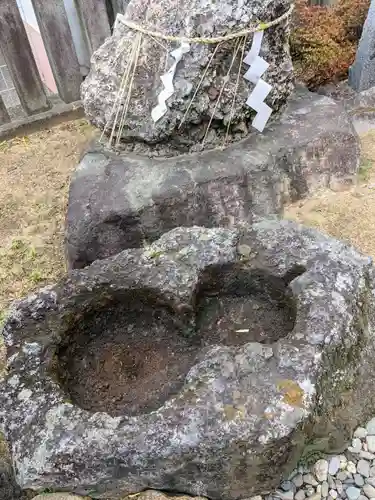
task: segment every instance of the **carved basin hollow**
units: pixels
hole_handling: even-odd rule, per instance
[[[235,266],[224,267],[208,268],[201,278],[196,297],[192,324],[182,324],[175,312],[158,303],[158,297],[146,291],[123,295],[111,301],[102,309],[89,312],[69,329],[65,344],[58,351],[58,369],[60,381],[74,404],[90,411],[104,411],[112,415],[136,415],[157,409],[183,386],[186,375],[196,361],[197,356],[203,348],[214,345],[242,345],[249,342],[272,343],[284,337],[293,329],[295,318],[294,302],[286,280],[261,271],[247,271]]]
[[[176,228],[145,248],[130,249],[69,274],[64,280],[18,302],[7,317],[3,332],[7,350],[7,373],[0,392],[0,425],[11,445],[17,481],[23,489],[69,491],[99,499],[119,499],[146,489],[171,491],[218,500],[240,500],[272,491],[294,469],[305,445],[327,437],[328,453],[345,445],[353,430],[375,404],[374,358],[375,272],[369,259],[342,243],[291,222],[271,218],[238,229],[210,228]]]

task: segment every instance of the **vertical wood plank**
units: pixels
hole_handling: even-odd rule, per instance
[[[36,16],[40,30],[49,59],[52,70],[61,99],[66,103],[74,102],[80,99],[80,86],[83,79],[80,71],[80,67],[74,45],[63,0],[32,0]]]
[[[87,37],[89,41],[91,52],[92,53],[98,49],[111,34],[109,19],[106,4],[106,0],[77,0],[77,4],[82,22],[86,31]]]
[[[0,126],[6,123],[9,123],[10,121],[10,117],[4,103],[2,98],[0,94]]]
[[[45,111],[50,108],[30,45],[27,35],[20,13],[18,9],[16,0],[0,0],[0,46],[7,66],[11,76],[22,106],[26,113],[30,115]]]

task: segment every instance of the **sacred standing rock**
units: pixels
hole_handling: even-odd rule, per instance
[[[361,38],[358,47],[355,60],[349,71],[349,83],[357,92],[365,91],[375,86],[375,74],[374,53],[375,31],[375,1],[371,0],[367,17],[364,24]]]
[[[255,134],[223,150],[208,151],[171,158],[148,158],[144,155],[126,154],[116,155],[101,146],[95,145],[85,154],[72,177],[66,222],[66,260],[69,268],[82,268],[95,260],[113,255],[127,248],[141,246],[160,237],[163,233],[177,226],[232,226],[259,216],[282,213],[284,204],[299,200],[325,187],[335,190],[343,189],[354,181],[359,166],[360,148],[359,139],[346,112],[341,105],[326,97],[311,93],[301,87],[294,91],[282,116],[270,125],[264,134]]]
[[[96,498],[118,498],[150,488],[232,500],[272,491],[282,475],[291,473],[304,447],[328,453],[343,447],[359,421],[365,421],[374,408],[375,339],[373,332],[375,319],[374,274],[371,259],[357,253],[353,248],[289,221],[269,219],[238,229],[192,227],[174,229],[146,248],[128,250],[69,274],[63,281],[14,304],[3,330],[7,351],[8,372],[0,390],[0,423],[10,444],[17,478],[21,488],[63,490]]]
[[[109,134],[117,112],[119,122],[124,110],[124,121],[123,138],[128,141],[151,144],[168,142],[175,153],[189,151],[202,142],[209,121],[213,118],[211,130],[204,144],[208,147],[222,145],[230,122],[229,141],[237,140],[248,135],[250,125],[255,113],[246,103],[254,85],[242,77],[249,67],[242,62],[250,48],[253,34],[219,44],[191,43],[189,50],[178,64],[173,83],[175,92],[167,101],[168,112],[155,124],[151,116],[152,109],[158,104],[158,97],[164,86],[160,78],[176,62],[170,53],[182,44],[178,41],[170,42],[129,28],[118,18],[112,35],[93,55],[90,72],[82,86],[82,98],[86,115],[95,125],[104,129],[109,122]],[[130,0],[125,13],[125,19],[139,25],[166,35],[194,37],[218,37],[248,28],[251,23],[273,21],[288,11],[290,7],[290,0],[226,0],[208,2],[203,0]],[[289,47],[289,19],[264,31],[260,56],[270,65],[263,77],[272,89],[266,101],[276,112],[284,106],[293,88],[293,71]],[[126,72],[135,56],[137,61],[134,77]],[[132,43],[141,36],[140,47],[132,54]],[[189,104],[202,78],[202,83],[188,111]],[[131,98],[127,103],[127,92],[131,86]],[[120,91],[123,82],[125,91]],[[183,127],[179,127],[184,116]]]

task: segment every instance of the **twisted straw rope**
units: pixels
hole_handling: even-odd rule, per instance
[[[242,37],[258,31],[262,31],[278,24],[290,16],[294,8],[294,4],[291,4],[290,8],[284,14],[272,21],[265,23],[252,24],[247,28],[240,31],[223,36],[210,38],[200,37],[182,37],[163,34],[163,33],[151,30],[143,26],[128,20],[127,21],[123,15],[118,15],[118,19],[126,26],[131,29],[152,37],[162,39],[168,41],[182,42],[204,44],[217,44],[223,42],[228,41]]]

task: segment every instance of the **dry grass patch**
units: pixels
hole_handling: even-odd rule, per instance
[[[362,144],[362,154],[361,165],[358,175],[358,183],[349,190],[344,192],[334,193],[330,191],[324,191],[302,202],[298,202],[286,208],[285,217],[316,228],[335,237],[348,242],[356,247],[361,251],[375,258],[375,135],[375,131],[372,131],[361,138]]]
[[[35,133],[27,137],[0,142],[0,305],[0,320],[12,300],[20,297],[41,286],[55,281],[64,274],[63,241],[64,222],[70,176],[77,163],[82,152],[89,141],[94,135],[94,129],[84,120],[77,120]]]
[[[22,138],[0,143],[0,322],[11,301],[24,295],[46,284],[53,283],[64,274],[63,233],[70,176],[76,165],[83,150],[95,133],[85,120],[77,120]],[[362,138],[363,154],[358,184],[346,192],[334,193],[327,191],[286,208],[284,217],[293,219],[351,243],[362,251],[375,257],[375,162],[375,130]]]

